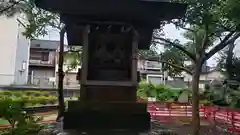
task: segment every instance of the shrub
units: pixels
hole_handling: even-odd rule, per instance
[[[51,96],[47,97],[47,99],[49,104],[53,104],[57,103],[57,97],[53,96]]]
[[[186,92],[189,90],[180,88],[174,88],[168,87],[165,85],[154,85],[145,81],[141,82],[140,82],[138,87],[137,94],[138,99],[148,100],[146,99],[149,97],[154,97],[158,100],[157,101],[167,102],[166,101],[170,102],[177,101],[179,96],[180,96],[182,92]]]
[[[44,96],[45,93],[42,91],[24,91],[24,94],[27,96],[38,96],[36,97],[40,96]]]
[[[10,91],[3,91],[3,95],[8,96],[12,96],[14,94]]]
[[[14,102],[18,102],[22,104],[24,104],[28,106],[33,106],[40,105],[53,104],[57,103],[57,97],[55,96],[51,96],[51,92],[41,91],[0,91],[0,100],[6,100],[6,99],[10,100]]]
[[[12,96],[19,97],[21,97],[25,95],[23,91],[13,91],[12,94]]]
[[[48,100],[47,97],[41,96],[37,97],[36,98],[38,102],[39,103],[43,105],[44,105],[48,104]]]
[[[0,115],[1,117],[9,122],[11,126],[10,130],[2,132],[1,135],[34,135],[38,133],[42,128],[43,127],[38,124],[37,123],[43,119],[41,118],[32,116],[22,111],[22,109],[24,106],[20,103],[14,101],[9,98],[5,98],[0,101]]]

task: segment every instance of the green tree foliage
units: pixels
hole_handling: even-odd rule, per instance
[[[185,30],[184,37],[188,40],[187,44],[182,44],[174,42],[177,39],[170,39],[162,37],[158,35],[154,35],[155,42],[159,42],[165,45],[175,47],[181,51],[192,61],[193,65],[193,69],[191,70],[193,79],[192,83],[193,97],[192,95],[193,113],[193,135],[199,135],[200,124],[199,111],[199,78],[201,71],[202,64],[216,53],[230,44],[234,42],[239,38],[240,34],[239,30],[240,22],[240,17],[236,14],[239,14],[240,6],[239,0],[177,0],[172,0],[175,2],[179,2],[188,4],[187,12],[184,18],[170,21],[170,23],[173,23],[177,28]],[[192,49],[188,50],[186,46],[188,46]]]
[[[142,99],[147,100],[148,97],[152,97],[156,98],[157,101],[168,102],[172,102],[177,101],[181,93],[186,92],[187,92],[188,94],[189,90],[182,88],[176,89],[168,87],[164,85],[154,85],[145,81],[141,81],[139,85],[137,90],[137,94],[138,98]]]
[[[232,45],[229,45],[226,49],[219,53],[220,55],[221,56],[217,59],[218,61],[218,62],[217,66],[220,71],[225,75],[226,79],[232,80],[236,80],[236,81],[240,82],[240,73],[239,69],[240,67],[240,58],[234,55],[233,50],[235,46],[235,44],[230,44]]]
[[[64,64],[66,67],[66,71],[64,72],[68,72],[75,69],[79,66],[80,66],[82,61],[81,62],[82,54],[82,48],[71,47],[67,49],[69,50],[65,52],[64,53]]]
[[[39,122],[43,119],[40,117],[35,117],[21,110],[24,106],[24,103],[15,101],[10,98],[6,98],[1,100],[0,101],[0,117],[8,121],[11,126],[11,129],[3,133],[0,134],[5,135],[33,135],[38,133],[43,127],[37,123]]]
[[[4,15],[8,17],[12,17],[16,15],[20,16],[19,17],[18,22],[25,27],[25,32],[23,32],[24,35],[29,38],[36,38],[40,36],[44,36],[49,34],[49,31],[47,30],[51,29],[59,31],[61,27],[61,24],[59,20],[59,15],[57,14],[51,13],[49,12],[36,7],[34,0],[11,0],[9,1],[4,1],[0,3],[0,15]]]
[[[152,49],[148,50],[138,50],[138,56],[141,57],[155,56],[158,56],[158,54],[155,49]]]
[[[185,54],[183,52],[176,48],[171,46],[166,46],[164,51],[161,56],[161,59],[164,64],[163,69],[165,71],[167,71],[169,76],[174,77],[180,75],[181,75],[183,70],[188,72],[189,73],[190,71],[186,66],[184,63],[185,60],[187,60],[187,58]],[[178,42],[180,41],[175,41],[175,43]]]

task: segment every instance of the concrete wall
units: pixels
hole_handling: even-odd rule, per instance
[[[37,68],[32,68],[32,67],[29,69],[31,73],[31,76],[29,76],[29,83],[32,85],[43,87],[48,86],[53,86],[54,84],[54,82],[52,82],[51,83],[50,78],[55,77],[55,74],[54,69],[48,68],[50,69],[39,68],[35,69]]]
[[[222,78],[225,77],[220,73],[222,72],[216,71],[212,71],[210,72],[205,74],[201,74],[200,76],[200,80],[210,80]],[[184,77],[184,81],[192,81],[192,76],[188,74],[184,73],[183,75]]]
[[[4,16],[0,16],[0,68],[0,85],[11,85],[15,84],[20,85],[26,84],[27,80],[28,68],[28,64],[27,66],[28,60],[29,43],[28,41],[25,37],[21,35],[22,30],[24,29],[18,26],[20,26],[17,20],[18,16],[15,16],[11,18],[7,18]],[[26,67],[24,71],[25,72],[18,72],[22,69],[23,65],[22,63],[26,63],[24,66]]]
[[[174,87],[176,86],[177,88],[177,86],[182,87],[186,87],[191,85],[192,80],[192,76],[188,74],[184,73],[183,73],[182,77],[184,77],[183,80],[179,79],[173,79],[175,78],[168,77],[167,81],[165,81],[166,84]],[[200,77],[199,89],[200,88],[204,88],[206,84],[209,84],[209,82],[215,79],[217,79],[224,78],[224,77],[221,73],[221,72],[216,71],[212,71],[210,72],[205,74],[201,74]],[[147,81],[150,81],[154,84],[163,84],[162,77],[162,76],[160,73],[159,75],[155,74],[156,75],[152,74],[147,74],[146,77]]]
[[[22,35],[22,33],[24,30],[24,29],[19,23],[18,31],[18,35],[17,39],[18,43],[17,44],[16,55],[15,72],[15,84],[18,85],[22,85],[27,84],[28,76],[28,72],[29,58],[30,44],[30,40],[26,38],[26,37]]]
[[[17,17],[7,18],[4,16],[0,16],[0,58],[0,85],[7,85],[14,84],[15,70],[16,53],[17,45],[18,27]]]

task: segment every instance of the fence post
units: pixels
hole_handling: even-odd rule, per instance
[[[188,116],[188,105],[186,103],[185,105],[186,117]]]
[[[214,110],[213,113],[213,117],[214,123],[216,123],[215,118],[217,110]]]
[[[232,117],[231,118],[232,130],[233,130],[232,132],[234,135],[235,131],[235,116],[233,115],[235,115],[234,111],[231,111]]]
[[[206,107],[205,106],[201,107],[203,108],[203,114],[205,119],[207,119]]]
[[[172,103],[169,103],[168,108],[169,106],[168,110],[169,108],[169,116],[171,116]]]

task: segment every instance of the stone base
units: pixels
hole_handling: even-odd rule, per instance
[[[146,103],[128,102],[99,102],[75,101],[69,101],[68,104],[68,111],[71,112],[75,112],[92,111],[110,112],[127,112],[136,113],[143,112],[147,112],[147,105]]]
[[[63,123],[64,121],[64,129],[69,130],[78,130],[84,132],[99,130],[124,130],[136,132],[144,132],[150,130],[150,114],[147,112],[146,105],[141,103],[128,103],[124,102],[116,103],[89,103],[76,101],[74,102],[69,102],[69,108],[68,112],[66,112],[65,111]]]
[[[86,101],[103,102],[115,101],[120,102],[118,101],[125,102],[135,102],[137,97],[136,96],[136,86],[97,86],[85,85],[81,85],[81,89],[80,92],[81,97],[80,100],[82,101]]]
[[[127,130],[139,132],[143,132],[149,130],[150,128],[150,117],[149,113],[138,113],[133,114],[125,112],[121,112],[111,113],[104,112],[95,111],[97,112],[91,111],[87,111],[85,112],[78,112],[80,113],[74,112],[66,112],[64,115],[64,124],[63,128],[66,129],[75,129],[80,131],[84,131],[103,130]]]

